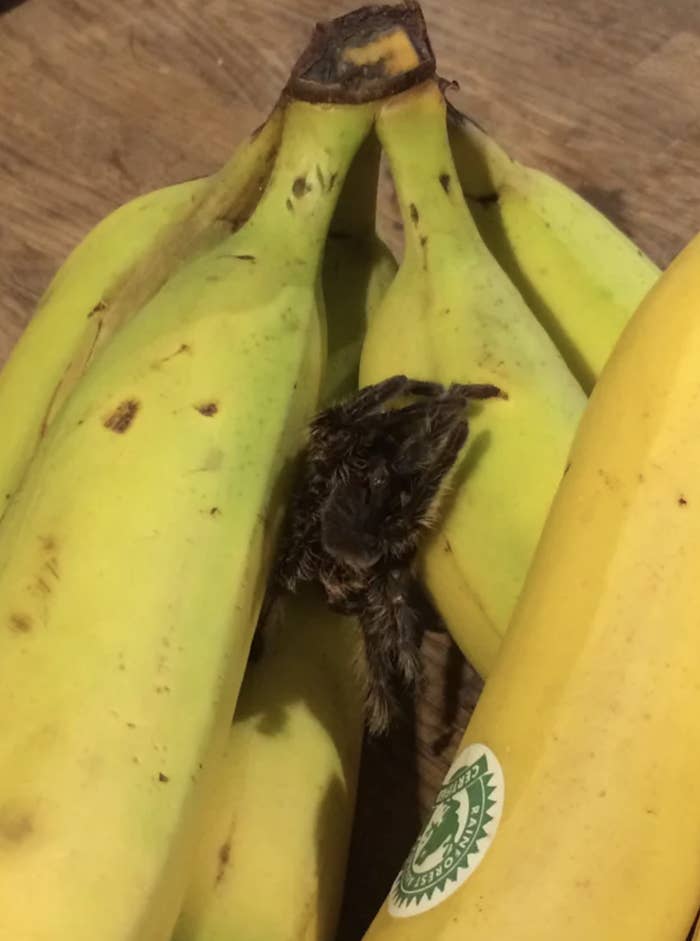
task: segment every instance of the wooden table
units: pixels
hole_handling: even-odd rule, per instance
[[[336,0],[121,0],[29,0],[0,16],[0,359],[4,359],[54,270],[77,240],[110,209],[140,192],[213,171],[269,110],[314,21],[346,11],[353,3]],[[529,0],[526,12],[520,0],[425,0],[424,7],[442,75],[460,81],[459,103],[506,144],[516,156],[557,174],[607,213],[663,266],[700,227],[700,8],[696,0]],[[366,749],[341,939],[357,939],[388,888],[441,779],[478,692],[477,679],[443,638],[425,644],[428,681],[424,695],[391,741]],[[394,245],[397,239],[393,206],[385,199],[380,212],[381,229]]]

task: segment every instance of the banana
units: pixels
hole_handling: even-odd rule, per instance
[[[209,941],[258,938],[267,941],[316,941],[334,938],[340,905],[359,766],[363,721],[363,698],[353,661],[359,662],[363,644],[355,622],[330,612],[320,597],[310,594],[287,601],[281,623],[264,643],[262,661],[249,665],[221,764],[217,767],[215,790],[209,793],[205,824],[201,827],[191,868],[192,878],[172,941]],[[360,349],[366,325],[396,272],[396,261],[375,233],[375,209],[380,150],[375,135],[365,141],[351,167],[332,220],[324,257],[323,282],[328,338],[328,358],[322,405],[356,388]]]
[[[452,150],[462,188],[482,237],[554,341],[584,390],[589,393],[625,324],[660,274],[658,267],[609,220],[575,192],[545,172],[515,162],[492,138],[455,108],[448,105],[448,126]]]
[[[445,941],[449,939],[541,941],[678,941],[685,936],[700,904],[700,807],[687,789],[700,775],[699,593],[697,575],[700,547],[700,448],[696,431],[700,373],[700,235],[670,265],[630,321],[595,388],[572,449],[570,467],[558,490],[522,595],[493,673],[489,677],[429,822],[366,937],[368,941]]]
[[[117,209],[99,223],[71,253],[41,298],[37,309],[0,374],[0,433],[3,443],[3,459],[0,463],[0,514],[18,486],[27,465],[54,415],[102,346],[154,294],[185,259],[222,239],[249,214],[270,171],[282,128],[283,108],[277,107],[262,127],[241,145],[227,163],[211,177],[171,186],[139,197]]]
[[[333,938],[343,889],[344,871],[353,813],[363,728],[363,699],[352,665],[361,643],[356,621],[330,613],[319,597],[301,597],[290,601],[281,626],[268,643],[261,662],[249,665],[214,786],[209,791],[205,825],[201,828],[191,867],[193,878],[172,941],[227,941],[232,938],[271,941]]]
[[[472,416],[472,437],[458,463],[437,529],[427,539],[421,562],[424,580],[450,631],[478,671],[485,675],[493,664],[565,463],[570,443],[587,399],[550,339],[482,241],[465,204],[448,143],[444,100],[436,83],[426,83],[384,104],[377,121],[378,135],[388,156],[404,221],[406,254],[388,294],[369,324],[360,366],[360,384],[372,384],[398,372],[447,384],[456,381],[494,384],[506,392],[507,400],[493,400]]]
[[[4,691],[0,768],[0,936],[37,940],[160,941],[170,936],[185,889],[189,857],[213,756],[220,753],[239,687],[285,493],[288,468],[299,447],[304,426],[317,407],[324,359],[324,332],[319,277],[326,234],[345,172],[372,123],[373,106],[325,106],[293,101],[285,108],[282,136],[270,179],[251,217],[236,232],[181,265],[146,304],[114,333],[53,417],[0,528],[0,686]],[[41,885],[41,905],[27,904],[28,890]]]
[[[284,619],[262,661],[249,667],[194,858],[191,883],[172,941],[215,941],[236,937],[274,941],[333,938],[340,905],[359,763],[364,699],[351,664],[361,652],[361,640],[356,623],[329,612],[317,596],[289,600]],[[375,209],[380,150],[375,136],[367,137],[349,172],[330,227],[323,268],[323,287],[327,316],[327,369],[321,399],[325,405],[356,389],[359,357],[365,328],[396,272],[395,260],[375,233]],[[385,76],[415,68],[419,61],[403,30],[383,31],[379,40],[366,33],[366,45],[355,42],[347,51],[355,64],[383,63]]]

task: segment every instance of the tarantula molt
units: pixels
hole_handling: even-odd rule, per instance
[[[311,424],[298,481],[292,497],[262,617],[265,621],[276,598],[306,582],[319,583],[332,610],[358,617],[364,634],[367,670],[367,722],[371,732],[385,731],[396,708],[395,691],[398,680],[413,686],[419,677],[419,645],[424,630],[441,627],[439,616],[414,576],[413,563],[421,537],[434,521],[443,481],[469,435],[466,410],[468,400],[489,398],[501,394],[494,385],[442,385],[397,375],[361,390],[346,401],[320,413]]]

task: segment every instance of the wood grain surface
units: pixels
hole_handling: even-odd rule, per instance
[[[269,110],[314,22],[348,10],[353,0],[125,0],[26,0],[0,16],[0,363],[6,357],[47,282],[70,248],[109,210],[140,192],[213,171]],[[700,227],[700,9],[696,0],[529,0],[425,0],[424,8],[442,76],[460,81],[457,102],[521,159],[552,171],[602,209],[663,266]],[[357,939],[383,898],[442,777],[478,692],[478,681],[444,638],[430,638],[424,647],[428,678],[423,696],[390,740],[366,748],[340,939]],[[400,242],[395,213],[385,185],[379,227],[395,246]]]

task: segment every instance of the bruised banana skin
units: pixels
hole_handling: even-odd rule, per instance
[[[12,497],[43,434],[64,401],[98,352],[118,329],[144,305],[186,259],[223,239],[251,210],[268,175],[280,137],[284,110],[279,106],[260,130],[242,143],[227,163],[212,177],[181,183],[139,197],[120,207],[100,222],[70,254],[39,301],[38,307],[0,373],[0,436],[3,442],[3,459],[0,465],[0,515]]]
[[[478,671],[485,676],[494,662],[561,474],[586,399],[553,343],[484,244],[464,202],[449,147],[443,95],[434,83],[427,83],[385,104],[378,117],[378,134],[389,159],[403,217],[406,243],[404,260],[385,299],[371,321],[363,347],[360,374],[361,385],[372,384],[396,373],[439,382],[493,383],[504,391],[508,399],[492,399],[472,412],[469,441],[457,464],[435,531],[427,535],[420,560],[423,578],[452,635]]]
[[[659,268],[617,227],[577,193],[547,173],[514,161],[491,137],[453,107],[448,107],[448,127],[453,155],[461,185],[481,236],[552,338],[585,391],[589,393],[628,320],[660,275]]]
[[[298,451],[306,423],[317,408],[325,351],[318,282],[326,234],[344,175],[372,120],[371,109],[315,106],[293,101],[286,109],[282,140],[268,184],[250,219],[235,233],[180,267],[145,307],[115,334],[54,418],[0,527],[0,673],[5,731],[0,742],[0,936],[37,941],[163,941],[171,935],[184,892],[210,757],[221,752],[239,688],[284,500],[288,466]],[[301,197],[294,183],[314,165],[338,187],[310,184]],[[41,905],[26,905],[27,893],[41,884]]]
[[[363,728],[364,702],[357,671],[363,643],[355,620],[334,614],[315,592],[287,599],[278,627],[267,633],[260,661],[249,665],[221,763],[217,763],[215,783],[208,793],[206,818],[199,831],[188,890],[172,941],[331,941],[336,932],[354,807]],[[396,262],[375,233],[375,211],[380,149],[373,134],[363,144],[350,169],[332,220],[324,257],[323,280],[328,340],[328,357],[322,407],[355,389],[361,344],[367,324],[396,273]]]
[[[533,941],[683,941],[700,906],[700,806],[687,788],[700,777],[699,605],[700,479],[697,403],[700,392],[700,237],[696,237],[661,277],[626,327],[593,393],[571,451],[571,465],[558,490],[519,603],[496,666],[485,685],[458,752],[478,743],[488,747],[501,765],[505,788],[500,823],[478,865],[454,892],[430,910],[397,919],[384,904],[366,936],[367,941],[438,941],[512,939]]]

